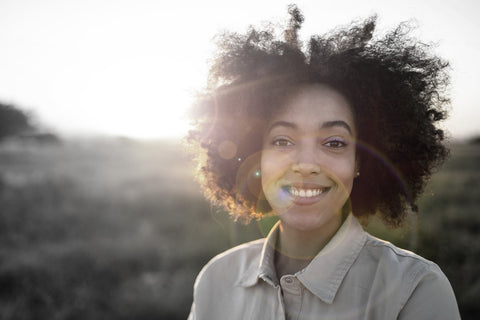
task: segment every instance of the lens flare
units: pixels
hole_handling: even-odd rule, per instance
[[[405,200],[409,206],[412,206],[412,198],[408,189],[408,185],[400,170],[394,165],[388,157],[381,152],[370,145],[366,143],[361,141],[356,142],[358,148],[372,156],[374,158],[378,160],[380,164],[387,168],[389,172],[393,175],[401,187]],[[363,179],[368,179],[368,177],[362,176]],[[361,167],[360,170],[361,173]]]
[[[229,140],[224,140],[226,141],[221,142],[218,147],[218,152],[220,156],[224,159],[228,160],[234,158],[237,152],[237,148],[236,144]]]
[[[239,195],[249,194],[257,199],[257,208],[264,208],[269,205],[263,193],[260,169],[261,152],[257,152],[245,159],[239,158],[241,164],[236,176],[236,190]],[[370,145],[361,141],[356,141],[357,148],[367,153],[379,161],[380,165],[385,167],[388,171],[397,181],[400,185],[404,195],[406,203],[411,206],[411,197],[409,194],[407,185],[401,173],[391,161],[382,153]],[[274,212],[270,212],[263,215],[262,219],[257,221],[258,227],[262,235],[266,236],[279,217]],[[279,189],[278,199],[285,199],[286,206],[293,205],[291,201],[291,197],[285,189]],[[348,198],[346,201],[346,208],[351,210],[351,205]],[[362,175],[361,179],[368,179],[368,176]],[[339,187],[345,188],[343,185],[339,184]]]
[[[261,152],[257,152],[242,160],[241,159],[241,164],[237,172],[236,181],[236,185],[237,195],[245,195],[249,193],[256,198],[258,198],[262,192],[261,182],[260,165]]]

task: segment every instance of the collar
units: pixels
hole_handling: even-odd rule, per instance
[[[273,286],[279,285],[274,264],[275,246],[277,240],[280,221],[278,221],[271,229],[264,242],[259,261],[256,259],[244,273],[240,278],[237,284],[243,287],[248,287],[256,285],[259,279],[262,279],[269,284]]]
[[[356,218],[350,214],[331,240],[314,258],[307,267],[301,270],[295,274],[305,287],[324,302],[331,304],[342,282],[351,266],[358,256],[365,243],[367,237],[365,232]],[[254,263],[245,272],[238,283],[240,286],[247,287],[257,285],[259,278],[273,286],[278,285],[278,280],[276,274],[274,263],[275,245],[277,239],[280,221],[272,229],[268,235],[262,249],[259,263]]]

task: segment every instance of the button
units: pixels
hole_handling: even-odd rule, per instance
[[[281,278],[281,285],[282,289],[285,294],[290,294],[297,295],[301,294],[301,286],[298,280],[295,276],[289,275],[288,275]]]

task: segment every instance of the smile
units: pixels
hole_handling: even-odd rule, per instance
[[[285,186],[284,189],[293,196],[301,198],[310,198],[318,196],[326,192],[330,189],[330,187],[312,188],[304,188],[292,186]]]

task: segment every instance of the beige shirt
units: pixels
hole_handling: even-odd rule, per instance
[[[213,258],[202,270],[198,276],[194,288],[194,299],[189,320],[244,319],[365,319],[371,320],[404,319],[425,320],[460,319],[457,303],[450,283],[437,265],[415,254],[373,237],[364,231],[357,219],[350,215],[327,245],[311,262],[307,267],[293,275],[286,275],[277,280],[274,264],[274,243],[277,237],[278,225],[273,228],[267,238],[244,244],[229,250]]]

